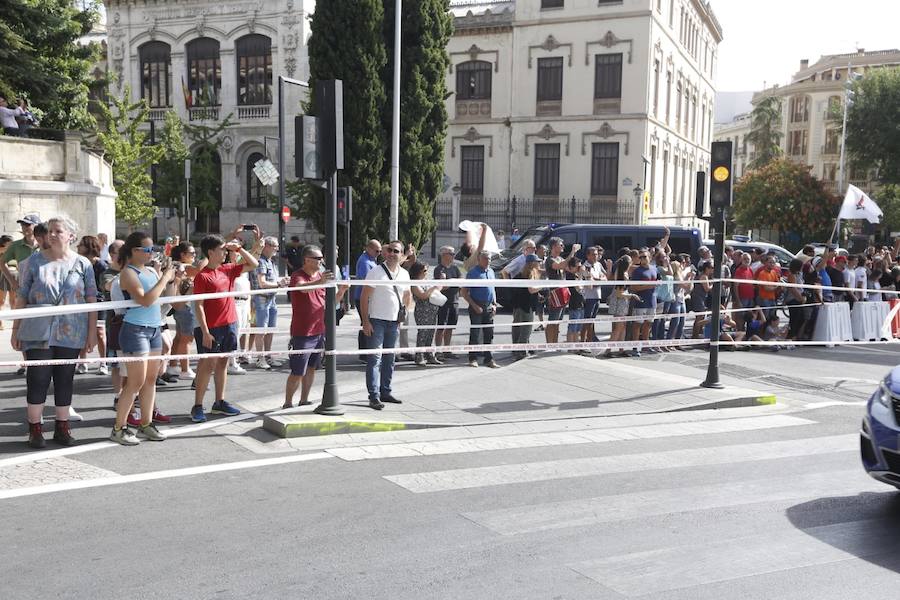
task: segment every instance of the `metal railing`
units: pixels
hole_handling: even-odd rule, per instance
[[[189,117],[190,121],[207,120],[219,120],[219,107],[192,107],[190,110]]]
[[[245,105],[243,106],[238,106],[238,119],[270,119],[271,105]]]
[[[439,232],[454,232],[461,220],[485,222],[494,229],[509,232],[516,228],[522,230],[534,225],[552,223],[634,223],[636,203],[635,198],[618,198],[611,196],[584,198],[555,198],[551,197],[525,198],[516,197],[502,198],[486,198],[478,196],[462,195],[437,197],[434,214]]]

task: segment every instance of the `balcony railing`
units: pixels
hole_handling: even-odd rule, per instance
[[[456,121],[477,121],[491,118],[491,99],[469,100],[458,100],[456,102]]]
[[[271,105],[246,105],[242,106],[238,106],[238,119],[244,120],[251,119],[267,119],[270,117]]]
[[[219,120],[219,107],[191,107],[189,117],[190,121],[215,120]]]
[[[170,111],[170,108],[154,108],[149,110],[148,116],[149,120],[154,121],[164,121],[166,113]]]

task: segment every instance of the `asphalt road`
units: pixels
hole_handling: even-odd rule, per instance
[[[0,378],[0,598],[118,598],[128,594],[142,598],[506,598],[665,599],[780,598],[841,599],[889,595],[898,582],[900,495],[861,472],[856,435],[865,397],[898,357],[893,347],[867,347],[722,353],[723,377],[779,388],[777,406],[533,423],[534,432],[497,428],[462,433],[450,429],[317,440],[318,449],[263,453],[239,446],[225,434],[244,425],[193,430],[170,442],[133,449],[111,448],[32,462],[12,434],[21,408],[21,382],[9,373]],[[626,360],[634,364],[698,378],[705,372],[705,353],[696,351]],[[284,373],[252,373],[230,381],[235,399],[250,399],[281,387]],[[79,379],[80,391],[97,403],[83,429],[107,427],[106,391],[94,376]],[[184,385],[162,392],[163,404],[175,408],[189,400]],[[352,346],[354,330],[343,330],[343,343]],[[19,480],[4,483],[3,475],[15,471]],[[356,368],[349,357],[341,369]]]

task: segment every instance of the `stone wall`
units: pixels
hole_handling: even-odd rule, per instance
[[[37,213],[42,220],[57,216],[69,218],[77,224],[80,234],[107,233],[112,239],[115,234],[115,205],[116,193],[113,187],[111,166],[99,156],[83,149],[79,140],[68,138],[64,141],[49,141],[0,136],[0,233],[12,233],[19,230],[16,220],[26,214]]]

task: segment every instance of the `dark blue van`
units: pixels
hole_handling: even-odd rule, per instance
[[[619,249],[626,247],[633,248],[650,247],[656,244],[664,234],[664,225],[595,224],[550,224],[529,229],[512,245],[503,251],[490,264],[497,273],[521,252],[524,242],[530,239],[537,245],[549,245],[550,237],[560,237],[565,245],[564,254],[568,254],[572,245],[576,243],[581,244],[581,250],[576,254],[583,259],[585,249],[591,246],[601,246],[605,249],[604,259],[609,258],[615,260]],[[698,249],[703,245],[702,235],[700,229],[689,227],[669,226],[670,236],[669,245],[675,253],[686,253],[691,255],[695,262],[699,259]],[[503,305],[509,288],[497,288],[498,300]]]

